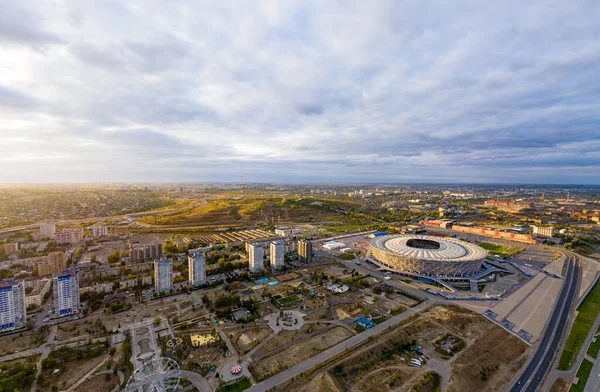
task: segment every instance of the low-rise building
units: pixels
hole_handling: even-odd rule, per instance
[[[17,242],[13,243],[8,243],[4,244],[4,253],[7,255],[9,255],[18,251],[19,249],[19,243]]]
[[[77,229],[66,229],[61,232],[54,232],[54,241],[58,244],[68,244],[77,243],[82,241],[84,235],[83,228]]]
[[[27,307],[33,305],[38,307],[42,305],[45,295],[50,291],[52,279],[48,277],[44,277],[44,278],[36,280],[31,292],[28,295],[27,293],[25,298]]]

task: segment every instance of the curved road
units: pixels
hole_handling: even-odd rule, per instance
[[[568,323],[572,315],[572,309],[577,291],[579,278],[581,257],[576,254],[569,252],[564,252],[568,258],[567,274],[556,304],[545,330],[542,338],[539,342],[537,349],[517,381],[510,390],[512,392],[531,392],[538,391],[545,377],[553,362]]]

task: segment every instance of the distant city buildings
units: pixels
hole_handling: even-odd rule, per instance
[[[303,240],[298,241],[298,251],[299,261],[308,264],[312,262],[312,244],[309,240],[301,239]]]
[[[68,244],[77,243],[83,240],[84,233],[82,228],[77,229],[66,229],[61,232],[55,232],[53,237],[55,242],[58,244]]]
[[[154,260],[154,276],[155,292],[158,294],[168,292],[173,289],[173,274],[172,261],[164,257],[159,260]]]
[[[188,258],[188,267],[189,281],[192,286],[206,284],[206,258],[204,253],[199,251],[194,252],[190,251]]]
[[[554,231],[554,227],[548,226],[550,227],[531,226],[533,230],[533,234],[535,234],[539,236],[548,237],[553,237]]]
[[[281,241],[273,241],[270,245],[270,264],[271,268],[276,269],[281,269],[284,265],[284,243]]]
[[[489,200],[484,202],[484,207],[496,208],[496,209],[508,212],[520,212],[525,210],[529,210],[533,207],[531,203],[519,202],[513,202],[493,200]]]
[[[42,276],[49,275],[60,272],[66,269],[68,265],[69,260],[67,254],[63,252],[53,252],[48,255],[47,260],[37,263],[37,270],[38,276]]]
[[[138,245],[130,249],[130,258],[132,262],[149,260],[161,258],[163,255],[163,243],[151,243],[149,244]]]
[[[56,231],[55,224],[54,222],[48,222],[50,223],[41,224],[40,227],[40,234],[42,238],[53,239]]]
[[[5,332],[25,327],[26,319],[25,287],[23,282],[17,282],[11,279],[0,282],[0,332]]]
[[[80,298],[79,285],[79,271],[75,269],[76,270],[66,270],[53,276],[53,283],[54,303],[55,317],[63,317],[79,313]]]
[[[19,250],[19,244],[15,242],[16,243],[10,243],[4,244],[4,253],[7,255],[13,254]]]
[[[248,249],[249,264],[249,268],[250,272],[260,272],[263,268],[263,261],[264,253],[263,248],[261,244],[249,244]]]

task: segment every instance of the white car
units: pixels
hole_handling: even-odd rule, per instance
[[[382,278],[387,281],[387,280],[391,280],[392,278],[389,276],[385,276],[387,277]]]

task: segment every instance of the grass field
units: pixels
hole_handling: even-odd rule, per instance
[[[578,310],[578,314],[573,325],[560,359],[558,367],[559,370],[567,370],[571,368],[597,316],[600,311],[600,285],[596,285],[585,300]]]
[[[251,387],[251,383],[250,382],[247,378],[244,378],[232,384],[223,387],[218,389],[218,392],[240,392],[245,390]]]
[[[299,297],[296,295],[291,295],[286,297],[278,299],[277,298],[277,303],[281,306],[287,306],[293,304],[293,303],[301,301],[300,297]]]
[[[593,358],[597,358],[598,353],[600,350],[600,337],[596,337],[596,342],[591,343],[588,349],[587,354]]]
[[[572,385],[569,391],[572,392],[583,392],[589,376],[593,367],[593,363],[585,359],[584,359],[576,375],[579,381],[578,381],[577,385]]]
[[[483,242],[479,244],[479,246],[489,251],[491,255],[496,255],[504,258],[508,258],[513,256],[516,254],[521,252],[525,250],[525,248],[514,247],[495,244]]]

